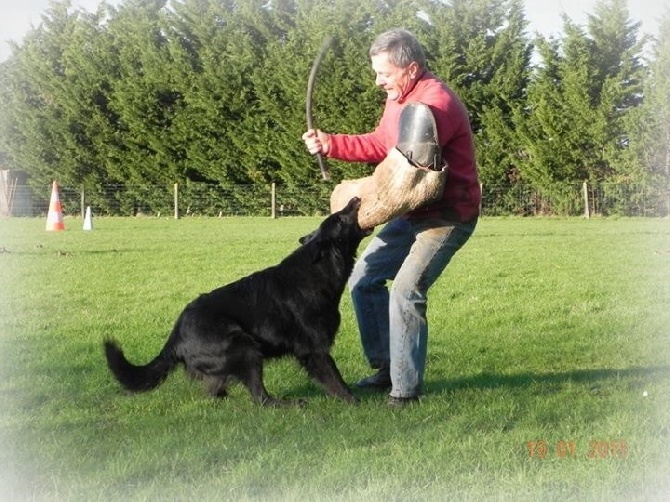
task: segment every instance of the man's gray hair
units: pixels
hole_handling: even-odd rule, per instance
[[[426,69],[426,59],[425,54],[421,45],[417,39],[410,31],[403,29],[392,29],[381,34],[375,39],[370,48],[369,53],[371,57],[383,53],[388,53],[390,63],[400,68],[404,68],[408,66],[413,62],[417,63],[420,70]]]

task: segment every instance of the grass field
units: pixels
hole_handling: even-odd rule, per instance
[[[290,359],[270,363],[265,372],[269,391],[283,397],[308,396],[305,408],[261,409],[239,385],[225,401],[208,398],[199,385],[177,370],[159,390],[141,395],[125,395],[106,369],[100,343],[108,334],[118,339],[132,361],[144,363],[158,352],[181,308],[198,294],[281,260],[320,220],[315,218],[154,219],[98,218],[92,232],[81,231],[82,220],[66,218],[66,232],[46,233],[42,219],[3,219],[0,228],[0,500],[128,501],[149,500],[421,501],[426,500],[664,500],[670,499],[670,224],[666,219],[482,219],[476,233],[431,290],[429,309],[430,336],[425,395],[420,405],[400,410],[388,409],[384,395],[356,391],[363,402],[355,408],[325,396]],[[346,380],[352,382],[368,374],[347,294],[341,304],[343,320],[333,354]]]

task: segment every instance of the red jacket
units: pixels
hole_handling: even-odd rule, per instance
[[[383,114],[375,130],[369,133],[357,135],[347,134],[331,134],[329,157],[347,161],[379,163],[386,157],[389,150],[395,147],[398,142],[400,112],[404,105],[411,102],[419,102],[429,106],[435,117],[443,158],[448,164],[447,178],[444,193],[441,200],[412,211],[409,216],[426,217],[440,215],[459,221],[469,221],[478,216],[481,199],[481,192],[477,170],[473,138],[467,111],[455,93],[443,82],[429,72],[425,72],[407,92],[396,101],[387,100]]]

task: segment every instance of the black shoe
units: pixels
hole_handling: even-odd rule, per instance
[[[398,397],[390,396],[388,401],[388,405],[393,408],[401,408],[419,402],[419,396],[403,397]]]
[[[356,383],[356,386],[362,388],[368,388],[381,390],[385,390],[391,388],[391,384],[390,371],[388,367],[382,367],[375,374],[361,380]]]

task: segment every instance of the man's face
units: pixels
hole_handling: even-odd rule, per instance
[[[389,62],[389,54],[384,52],[371,57],[372,68],[375,73],[375,84],[386,92],[388,99],[393,101],[399,99],[409,87],[411,80],[417,76],[418,66],[416,62],[412,62],[409,66],[402,68],[396,66]]]

